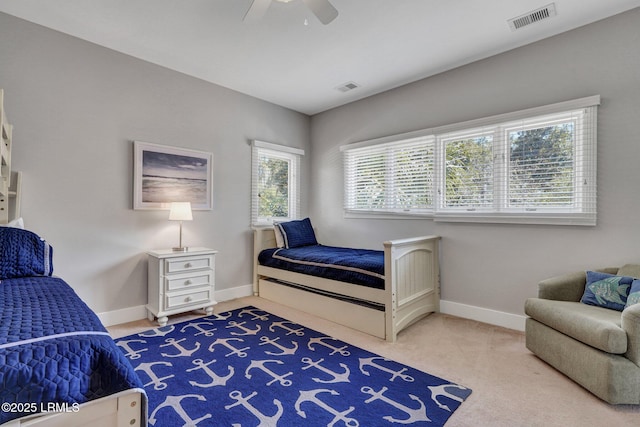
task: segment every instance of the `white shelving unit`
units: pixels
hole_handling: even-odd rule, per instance
[[[0,223],[6,223],[10,220],[9,211],[9,205],[11,178],[11,161],[12,139],[12,131],[13,127],[8,122],[4,106],[4,91],[0,88]],[[17,196],[17,186],[16,191],[12,196]]]

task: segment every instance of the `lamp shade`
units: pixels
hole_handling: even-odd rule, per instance
[[[172,202],[170,207],[169,220],[191,221],[193,219],[192,215],[191,204],[190,202]]]

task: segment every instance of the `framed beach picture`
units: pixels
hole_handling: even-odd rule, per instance
[[[212,169],[213,157],[211,153],[161,145],[138,141],[134,141],[134,198],[133,205],[134,209],[170,209],[170,202],[190,202],[193,210],[212,210]]]

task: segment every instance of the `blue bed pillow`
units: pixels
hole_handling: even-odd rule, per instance
[[[287,248],[292,248],[311,245],[316,245],[318,244],[311,222],[309,218],[304,218],[306,219],[279,223],[277,225],[281,232],[284,242],[284,246]]]
[[[587,281],[581,302],[590,305],[621,311],[625,308],[631,285],[635,278],[624,276],[618,276],[611,274],[591,271],[587,271]]]
[[[18,228],[4,227],[0,227],[0,279],[7,279],[20,277],[37,276],[51,276],[53,273],[53,249],[46,241],[36,234],[30,231]]]
[[[631,285],[628,297],[626,303],[625,308],[626,308],[632,305],[640,303],[640,280],[638,279],[634,279]]]

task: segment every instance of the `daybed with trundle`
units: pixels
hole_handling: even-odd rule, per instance
[[[385,241],[383,251],[331,247],[318,244],[309,218],[303,220],[280,223],[272,227],[254,228],[254,294],[263,298],[274,301],[390,341],[395,341],[399,332],[423,316],[439,310],[439,236],[428,236]],[[276,237],[278,232],[282,237],[282,243]]]

